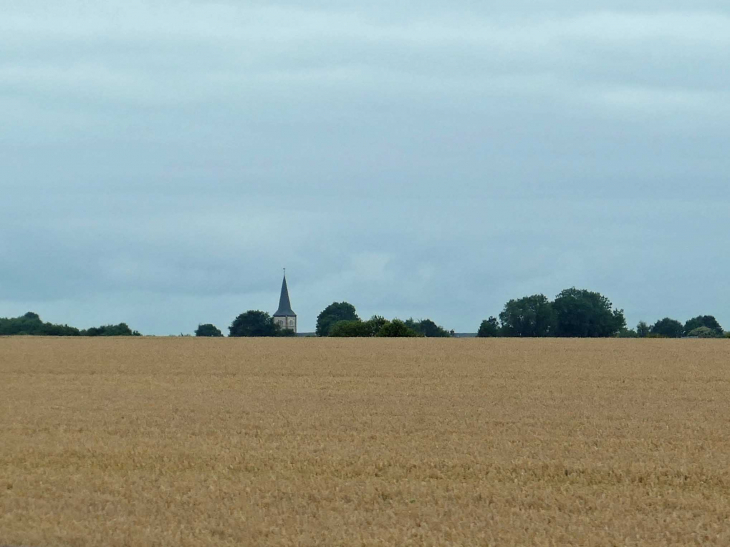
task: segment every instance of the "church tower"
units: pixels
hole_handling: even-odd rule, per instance
[[[285,273],[284,273],[278,310],[274,313],[273,318],[274,322],[279,325],[283,329],[288,329],[297,332],[297,315],[292,311],[289,296]]]

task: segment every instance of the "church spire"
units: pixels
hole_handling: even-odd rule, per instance
[[[284,275],[282,284],[279,304],[279,308],[274,315],[274,317],[296,317],[296,315],[291,308],[290,300],[288,290],[286,278],[285,269],[284,270]]]

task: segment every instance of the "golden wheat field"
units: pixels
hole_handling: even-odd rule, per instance
[[[145,338],[140,339],[0,338],[0,544],[24,546],[430,545],[730,545],[730,342],[709,340],[243,339]]]

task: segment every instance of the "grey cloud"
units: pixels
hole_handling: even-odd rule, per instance
[[[270,2],[53,3],[1,1],[0,42],[0,317],[34,309],[48,319],[81,325],[124,320],[143,331],[164,334],[192,330],[199,321],[214,321],[222,327],[245,308],[275,308],[281,266],[289,267],[292,302],[303,328],[312,330],[317,312],[333,300],[350,299],[364,315],[428,316],[456,330],[472,330],[509,298],[542,291],[551,296],[572,284],[602,291],[627,310],[630,321],[713,312],[730,325],[721,272],[729,266],[719,243],[728,230],[727,127],[730,116],[726,62],[730,49],[730,10],[721,2],[613,2],[521,2]]]

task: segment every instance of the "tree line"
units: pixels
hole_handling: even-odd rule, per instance
[[[641,320],[635,328],[627,328],[623,310],[615,308],[609,299],[600,293],[574,287],[561,291],[552,301],[542,293],[509,300],[497,317],[492,316],[480,323],[477,337],[569,337],[592,338],[605,337],[642,338],[714,338],[729,337],[713,315],[700,315],[683,322],[667,317],[650,324]],[[329,304],[317,317],[315,334],[320,337],[450,337],[456,334],[429,319],[387,319],[378,315],[362,320],[353,305],[345,301]],[[58,325],[42,321],[37,313],[30,312],[15,318],[0,318],[0,335],[87,336],[140,336],[139,332],[130,328],[126,323],[81,329],[65,325]],[[228,328],[228,337],[290,337],[296,334],[291,330],[281,328],[269,313],[258,310],[250,310],[237,316]],[[194,336],[203,337],[223,337],[223,332],[212,323],[198,325]]]
[[[412,318],[404,321],[398,319],[388,320],[381,316],[376,316],[364,321],[360,319],[354,306],[347,302],[335,302],[327,306],[317,317],[316,336],[349,337],[446,337],[453,335],[429,319],[416,321]],[[268,313],[258,310],[249,310],[235,318],[229,329],[229,337],[283,337],[296,335],[293,331],[281,328]],[[200,324],[195,332],[195,336],[208,337],[222,337],[224,333],[213,324]]]
[[[0,318],[0,336],[21,335],[54,336],[140,336],[140,332],[132,330],[125,322],[117,325],[108,325],[86,329],[80,329],[66,325],[53,324],[42,321],[38,314],[31,311],[22,316],[14,318]]]
[[[612,337],[635,338],[676,338],[685,337],[708,338],[719,338],[726,335],[714,316],[708,315],[697,316],[683,323],[677,320],[666,317],[650,325],[644,321],[640,321],[635,329],[627,328],[623,310],[614,308],[610,300],[599,293],[573,287],[562,291],[551,302],[543,293],[508,301],[498,318],[492,316],[482,322],[479,328],[477,336],[482,337]]]
[[[730,337],[730,333],[726,334],[713,315],[700,315],[683,323],[672,318],[663,318],[650,325],[641,320],[635,329],[628,329],[623,310],[615,307],[607,297],[597,292],[573,287],[562,291],[552,300],[542,294],[538,294],[509,300],[497,317],[492,316],[480,323],[477,337],[562,337],[595,338],[617,337],[630,338],[671,338],[686,337],[709,338]],[[455,335],[453,330],[448,330],[429,319],[388,320],[378,314],[366,320],[360,319],[354,306],[347,302],[333,302],[318,315],[315,335],[322,337],[447,337]],[[279,331],[268,314],[257,311],[250,311],[238,317],[230,329],[230,336],[282,336],[286,331]],[[197,334],[202,335],[212,327],[218,336],[223,336],[221,332],[211,325],[201,325]],[[249,323],[255,316],[259,328],[240,329],[240,325]]]

